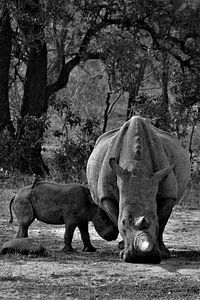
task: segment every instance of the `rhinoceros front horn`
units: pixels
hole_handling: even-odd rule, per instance
[[[152,251],[154,246],[153,243],[153,242],[150,237],[151,236],[149,236],[145,233],[141,233],[136,237],[135,244],[135,249],[139,252],[143,253],[147,253]]]

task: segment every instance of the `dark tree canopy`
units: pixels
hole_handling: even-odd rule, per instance
[[[23,140],[26,129],[25,125],[29,117],[37,123],[33,127],[39,126],[40,135],[34,135],[36,139],[30,139],[28,147],[32,147],[31,158],[23,169],[30,168],[26,165],[32,164],[36,156],[37,163],[42,161],[40,154],[47,110],[56,93],[68,85],[70,76],[76,66],[83,66],[88,61],[94,59],[101,60],[105,66],[113,88],[129,94],[126,117],[129,118],[133,114],[141,88],[150,71],[154,74],[154,78],[161,84],[162,94],[159,101],[164,109],[163,116],[168,120],[170,102],[168,96],[169,88],[173,88],[174,93],[178,94],[177,101],[184,103],[184,107],[190,107],[199,102],[199,86],[198,82],[200,63],[200,1],[142,0],[131,1],[127,0],[84,0],[80,1],[76,0],[12,0],[0,2],[0,91],[1,115],[0,131],[6,128],[14,129],[11,121],[10,108],[15,99],[11,92],[9,97],[9,91],[15,90],[16,84],[19,88],[19,110],[16,114],[18,121],[14,122],[17,141]],[[44,120],[44,128],[41,130],[41,120]]]

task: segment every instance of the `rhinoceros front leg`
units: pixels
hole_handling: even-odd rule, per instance
[[[65,221],[65,228],[64,241],[65,245],[63,249],[62,250],[62,251],[69,252],[73,252],[74,250],[71,245],[73,237],[74,231],[77,225],[73,222],[70,221],[72,220],[69,220]]]
[[[88,252],[95,252],[96,250],[97,249],[93,247],[91,243],[89,234],[88,229],[88,222],[86,221],[82,222],[78,225],[79,231],[80,229],[81,236],[84,246],[83,250],[81,251]]]
[[[175,199],[167,198],[165,198],[157,200],[157,211],[159,222],[158,242],[158,243],[161,253],[161,255],[163,259],[167,259],[170,258],[170,253],[163,241],[163,233],[166,225],[168,221],[172,211],[173,207],[175,203]]]
[[[115,203],[117,202],[113,200],[108,198],[106,198],[102,200],[102,208],[108,215],[115,225],[118,227],[118,222],[119,210],[118,203]]]

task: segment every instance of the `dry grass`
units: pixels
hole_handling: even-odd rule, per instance
[[[173,257],[170,260],[164,261],[159,265],[130,264],[119,261],[119,251],[117,247],[117,242],[112,242],[108,243],[100,238],[95,231],[92,225],[90,225],[90,233],[93,245],[97,248],[97,253],[85,253],[81,252],[82,244],[80,237],[80,233],[76,230],[73,241],[73,245],[78,251],[72,254],[67,254],[60,251],[63,246],[63,242],[64,226],[49,225],[36,221],[30,227],[30,236],[41,241],[48,250],[48,257],[37,257],[33,255],[25,256],[9,254],[0,256],[0,299],[98,299],[157,299],[184,300],[182,299],[195,300],[200,299],[200,235],[199,237],[200,226],[199,222],[200,214],[198,210],[190,209],[178,206],[174,211],[166,229],[165,236],[165,242],[170,249]],[[9,214],[8,205],[17,188],[13,189],[4,188],[0,190],[0,202],[2,208],[0,212],[0,245],[4,242],[12,238],[16,233],[18,225],[15,218],[13,225],[8,225]]]

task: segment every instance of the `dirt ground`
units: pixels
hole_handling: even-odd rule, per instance
[[[122,299],[184,299],[193,300],[200,299],[200,211],[197,209],[190,209],[178,206],[174,210],[166,229],[164,239],[172,254],[171,259],[164,261],[160,265],[142,264],[133,264],[121,262],[119,258],[118,241],[112,242],[107,242],[100,238],[94,230],[92,223],[90,226],[90,232],[92,243],[98,250],[94,253],[85,253],[81,252],[82,244],[78,230],[74,234],[73,245],[78,251],[73,254],[66,254],[59,251],[63,246],[63,242],[64,226],[54,226],[48,225],[35,221],[30,228],[29,232],[29,236],[40,240],[48,250],[48,257],[37,257],[33,255],[25,256],[10,254],[0,256],[0,299]],[[6,190],[0,189],[0,202],[1,206],[0,215],[0,246],[6,241],[14,237],[17,231],[17,222],[15,218],[12,225],[8,224],[9,214],[8,207],[9,201],[13,195],[13,190]]]

